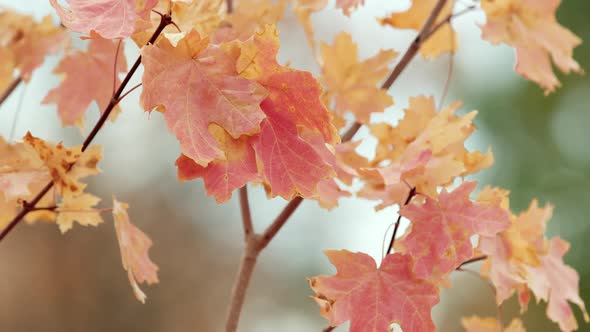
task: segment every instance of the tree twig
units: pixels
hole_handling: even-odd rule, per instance
[[[233,0],[226,0],[226,10],[227,14],[231,14],[232,13],[234,8],[233,7]]]
[[[475,257],[468,260],[462,263],[457,268],[457,270],[461,270],[464,266],[477,262],[484,260],[488,258],[486,255],[482,255],[482,256]]]
[[[83,143],[81,151],[84,152],[96,136],[114,108],[117,104],[124,89],[141,63],[141,56],[139,56],[113,96],[97,122]],[[22,210],[18,213],[2,231],[0,234],[0,241],[2,241],[6,236],[28,213],[32,211],[43,197],[54,186],[54,182],[51,181],[34,197],[32,201],[25,205]],[[149,40],[148,44],[153,44],[167,25],[171,24],[172,20],[171,15],[163,15],[159,25]]]
[[[252,218],[250,208],[248,196],[248,192],[247,185],[243,186],[245,187],[240,188],[239,193],[240,207],[241,211],[242,219],[244,234],[246,241],[254,232]]]
[[[5,100],[10,96],[19,85],[22,81],[22,79],[19,75],[19,77],[15,78],[4,91],[0,97],[0,105],[2,105]]]

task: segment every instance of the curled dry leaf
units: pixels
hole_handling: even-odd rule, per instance
[[[86,185],[78,180],[93,175],[97,174],[101,171],[97,167],[98,162],[102,159],[102,147],[97,145],[89,148],[84,152],[81,152],[81,146],[66,148],[60,143],[56,145],[51,144],[39,138],[32,136],[29,132],[24,138],[24,141],[34,149],[47,168],[61,196],[77,196],[83,193]]]
[[[121,254],[122,261],[124,269],[127,271],[129,280],[135,295],[138,300],[145,304],[146,296],[137,284],[146,282],[150,284],[159,282],[157,274],[158,268],[151,260],[148,255],[148,249],[152,246],[152,242],[146,234],[130,222],[127,212],[128,204],[118,201],[114,197],[113,202],[113,209],[114,223]]]

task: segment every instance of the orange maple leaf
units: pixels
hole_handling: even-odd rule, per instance
[[[582,69],[572,57],[574,48],[581,43],[581,39],[556,21],[555,14],[561,0],[510,0],[496,1],[484,0],[482,5],[487,17],[487,22],[482,28],[482,38],[487,40],[494,44],[505,43],[512,46],[516,49],[517,62],[515,70],[524,77],[538,84],[548,94],[554,91],[560,84],[552,69],[552,60],[562,72],[567,73],[571,71],[581,73]]]

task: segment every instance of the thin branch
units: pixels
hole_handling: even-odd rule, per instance
[[[336,327],[335,327],[329,326],[331,327],[328,327],[322,330],[322,332],[329,332],[333,331]]]
[[[117,104],[121,102],[125,97],[138,88],[142,86],[142,83],[139,83],[133,87],[128,91],[118,98],[117,103]]]
[[[231,14],[232,13],[234,8],[233,7],[233,0],[226,0],[226,8],[227,6],[226,10],[227,14]]]
[[[243,186],[245,187],[240,188],[239,193],[240,206],[244,233],[246,240],[248,240],[254,233],[252,218],[250,208],[248,196],[248,192],[247,185]]]
[[[456,268],[458,269],[456,270],[461,270],[464,266],[477,262],[484,260],[488,258],[487,256],[483,255],[484,256],[480,256],[472,258],[464,262]]]
[[[101,128],[116,105],[124,89],[141,63],[141,56],[139,56],[121,84],[113,96],[92,130],[83,143],[81,151],[84,152],[96,136]],[[54,186],[54,182],[51,181],[34,197],[32,201],[25,205],[21,211],[14,217],[0,234],[0,241],[2,241],[6,236],[28,213],[32,211],[49,190]],[[148,43],[149,44],[153,44],[163,30],[172,20],[170,15],[164,15],[161,19],[160,24],[153,34]]]
[[[122,39],[119,39],[116,50],[115,55],[113,72],[112,89],[112,94],[114,95],[116,91],[117,72],[118,60],[120,48],[122,41]]]
[[[53,211],[57,209],[57,207],[55,204],[54,206],[40,207],[36,207],[30,208],[30,211]]]
[[[256,264],[257,258],[260,252],[257,248],[256,242],[256,238],[252,237],[247,242],[245,250],[240,262],[239,272],[238,273],[232,289],[231,300],[226,321],[226,332],[236,332],[245,299],[246,293]]]
[[[398,211],[398,217],[396,221],[392,236],[386,254],[390,254],[393,248],[396,236],[401,220],[401,213],[400,215]],[[412,187],[408,193],[408,195],[403,205],[400,209],[404,206],[408,205],[411,200],[416,194],[416,187]]]
[[[444,25],[438,25],[433,28],[431,28],[447,1],[448,0],[438,0],[426,21],[418,34],[408,48],[400,60],[387,78],[382,84],[381,89],[388,90],[398,78],[418,52],[423,43],[439,29]],[[362,126],[362,124],[355,122],[342,136],[342,142],[350,141]]]
[[[270,242],[278,232],[284,225],[302,202],[303,202],[303,198],[299,197],[296,197],[287,204],[286,206],[273,222],[262,234],[260,239],[258,242],[259,250],[263,250]]]
[[[0,105],[4,104],[3,103],[12,93],[18,86],[22,81],[22,78],[19,76],[13,80],[2,94],[0,97]]]

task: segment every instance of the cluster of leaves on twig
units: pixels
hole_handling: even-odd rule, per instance
[[[63,233],[75,224],[95,226],[103,222],[102,212],[112,211],[123,263],[137,298],[143,302],[146,297],[137,284],[158,282],[157,267],[147,256],[152,241],[128,220],[126,204],[113,199],[112,209],[98,209],[99,198],[87,192],[81,179],[97,174],[103,147],[90,144],[108,118],[114,121],[121,99],[141,86],[140,106],[147,112],[158,111],[180,144],[181,154],[176,161],[179,181],[203,179],[207,193],[223,204],[239,189],[246,246],[233,293],[226,324],[227,331],[235,331],[256,259],[304,199],[316,200],[324,208],[336,207],[340,198],[354,195],[379,202],[377,209],[398,205],[400,210],[388,250],[379,267],[369,255],[342,250],[325,252],[338,271],[334,276],[319,276],[309,280],[317,302],[332,327],[351,321],[350,331],[388,331],[395,322],[406,332],[435,330],[430,311],[438,303],[441,288],[450,287],[449,274],[472,262],[483,261],[481,276],[494,285],[498,307],[516,292],[523,312],[532,296],[548,302],[547,316],[568,332],[578,327],[568,301],[578,304],[587,320],[584,304],[578,294],[578,274],[562,261],[569,244],[560,238],[546,239],[545,226],[552,214],[552,206],[539,207],[535,200],[528,210],[517,216],[510,211],[508,191],[488,186],[471,199],[476,182],[463,182],[453,190],[453,183],[494,164],[492,152],[469,151],[463,144],[474,131],[475,111],[459,116],[460,102],[437,106],[432,96],[412,96],[401,120],[395,124],[371,122],[371,115],[394,105],[388,90],[417,53],[428,59],[456,50],[460,43],[451,25],[453,18],[474,10],[483,10],[487,20],[481,27],[483,39],[495,44],[504,43],[516,48],[516,71],[551,94],[559,85],[551,63],[564,72],[582,72],[571,53],[581,40],[554,19],[560,0],[484,0],[467,4],[450,0],[415,0],[407,11],[378,18],[384,28],[415,29],[419,34],[400,57],[395,50],[383,50],[361,61],[356,44],[345,31],[337,35],[332,43],[316,43],[311,15],[330,7],[327,0],[244,0],[240,1],[152,0],[67,0],[67,7],[50,0],[66,29],[55,24],[49,15],[40,22],[6,9],[0,12],[0,77],[1,103],[22,81],[27,82],[48,53],[66,52],[54,71],[62,77],[62,84],[48,92],[42,103],[55,104],[62,125],[83,127],[85,113],[93,101],[101,108],[101,116],[81,146],[67,148],[28,134],[19,142],[0,141],[0,241],[22,220],[55,222]],[[280,40],[277,25],[287,8],[293,10],[302,25],[321,71],[319,77],[277,62]],[[248,183],[262,184],[269,196],[291,200],[283,212],[260,234],[253,229],[246,187]],[[500,319],[470,317],[462,322],[468,331],[525,331],[517,318],[505,330]],[[377,143],[374,157],[367,159],[356,152],[361,141],[352,139],[361,126],[367,126]],[[132,40],[142,51],[129,70],[122,52],[123,43]],[[69,48],[67,28],[89,39],[86,51]],[[337,0],[336,7],[349,17],[365,0]],[[126,86],[140,65],[144,69],[141,85],[130,88]],[[409,219],[411,227],[396,241],[401,216]],[[365,185],[355,193],[347,185],[360,180]],[[480,241],[474,246],[471,240],[475,235]]]

